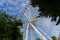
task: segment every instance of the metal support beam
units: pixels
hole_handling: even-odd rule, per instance
[[[36,29],[35,26],[30,23],[30,24],[35,31],[36,31],[39,36],[42,36],[40,37],[44,40],[48,40],[39,32],[40,31]]]
[[[26,40],[28,40],[28,33],[29,23],[28,23],[26,31]]]
[[[31,30],[32,40],[34,40],[34,31],[31,27]]]
[[[51,40],[53,39],[49,37],[45,32],[40,29],[42,28],[38,28],[49,40]]]

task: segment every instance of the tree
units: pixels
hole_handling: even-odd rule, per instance
[[[58,37],[54,36],[50,38],[52,38],[52,40],[57,40],[57,38]]]
[[[50,37],[53,39],[51,40],[57,40],[57,37],[55,36]],[[39,38],[35,39],[38,40],[42,40]]]
[[[9,15],[5,12],[0,11],[0,40],[23,40],[23,33],[21,31],[21,27],[19,30],[19,26],[23,26],[21,25],[23,24],[21,19],[18,19],[14,17]]]
[[[18,20],[17,22],[16,18],[13,22],[13,26],[12,33],[12,40],[20,40],[18,39],[22,40],[23,38],[23,37],[21,33],[19,33],[19,27],[17,27],[21,25],[22,27],[21,20]],[[20,37],[20,38],[19,39],[19,37]]]
[[[33,7],[38,6],[39,8],[39,10],[37,11],[41,12],[39,15],[39,17],[52,17],[52,21],[56,21],[57,17],[59,17],[59,18],[56,24],[57,26],[60,22],[60,1],[58,0],[31,0],[31,4]]]
[[[38,40],[42,40],[39,38],[35,39]]]

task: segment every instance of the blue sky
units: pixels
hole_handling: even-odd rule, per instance
[[[0,0],[0,10],[6,11],[7,12],[11,15],[17,15],[19,18],[19,16],[21,13],[23,9],[28,2],[28,0]],[[37,28],[40,28],[50,36],[54,36],[52,35],[58,36],[58,34],[60,31],[60,25],[56,25],[58,26],[54,25],[57,23],[55,22],[51,22],[51,18],[41,18],[40,20],[36,22]],[[34,13],[38,13],[37,9],[38,11],[38,8],[36,7],[34,8],[30,6],[29,10],[25,13],[29,14],[30,12],[30,10],[34,12]],[[23,21],[26,22],[26,19]],[[23,16],[23,18],[24,18],[24,17]]]

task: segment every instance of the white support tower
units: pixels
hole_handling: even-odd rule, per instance
[[[28,24],[26,30],[26,40],[28,40],[28,35],[29,23]]]

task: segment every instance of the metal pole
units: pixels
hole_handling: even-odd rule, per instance
[[[34,30],[38,33],[38,35],[42,37],[43,40],[48,40],[38,31],[35,27],[35,26],[30,23],[30,24]]]
[[[31,30],[32,40],[34,40],[34,31],[31,27]]]
[[[43,31],[39,28],[38,29],[50,40],[52,40],[52,38],[51,38]]]
[[[28,40],[28,33],[29,23],[28,23],[26,31],[26,40]]]

